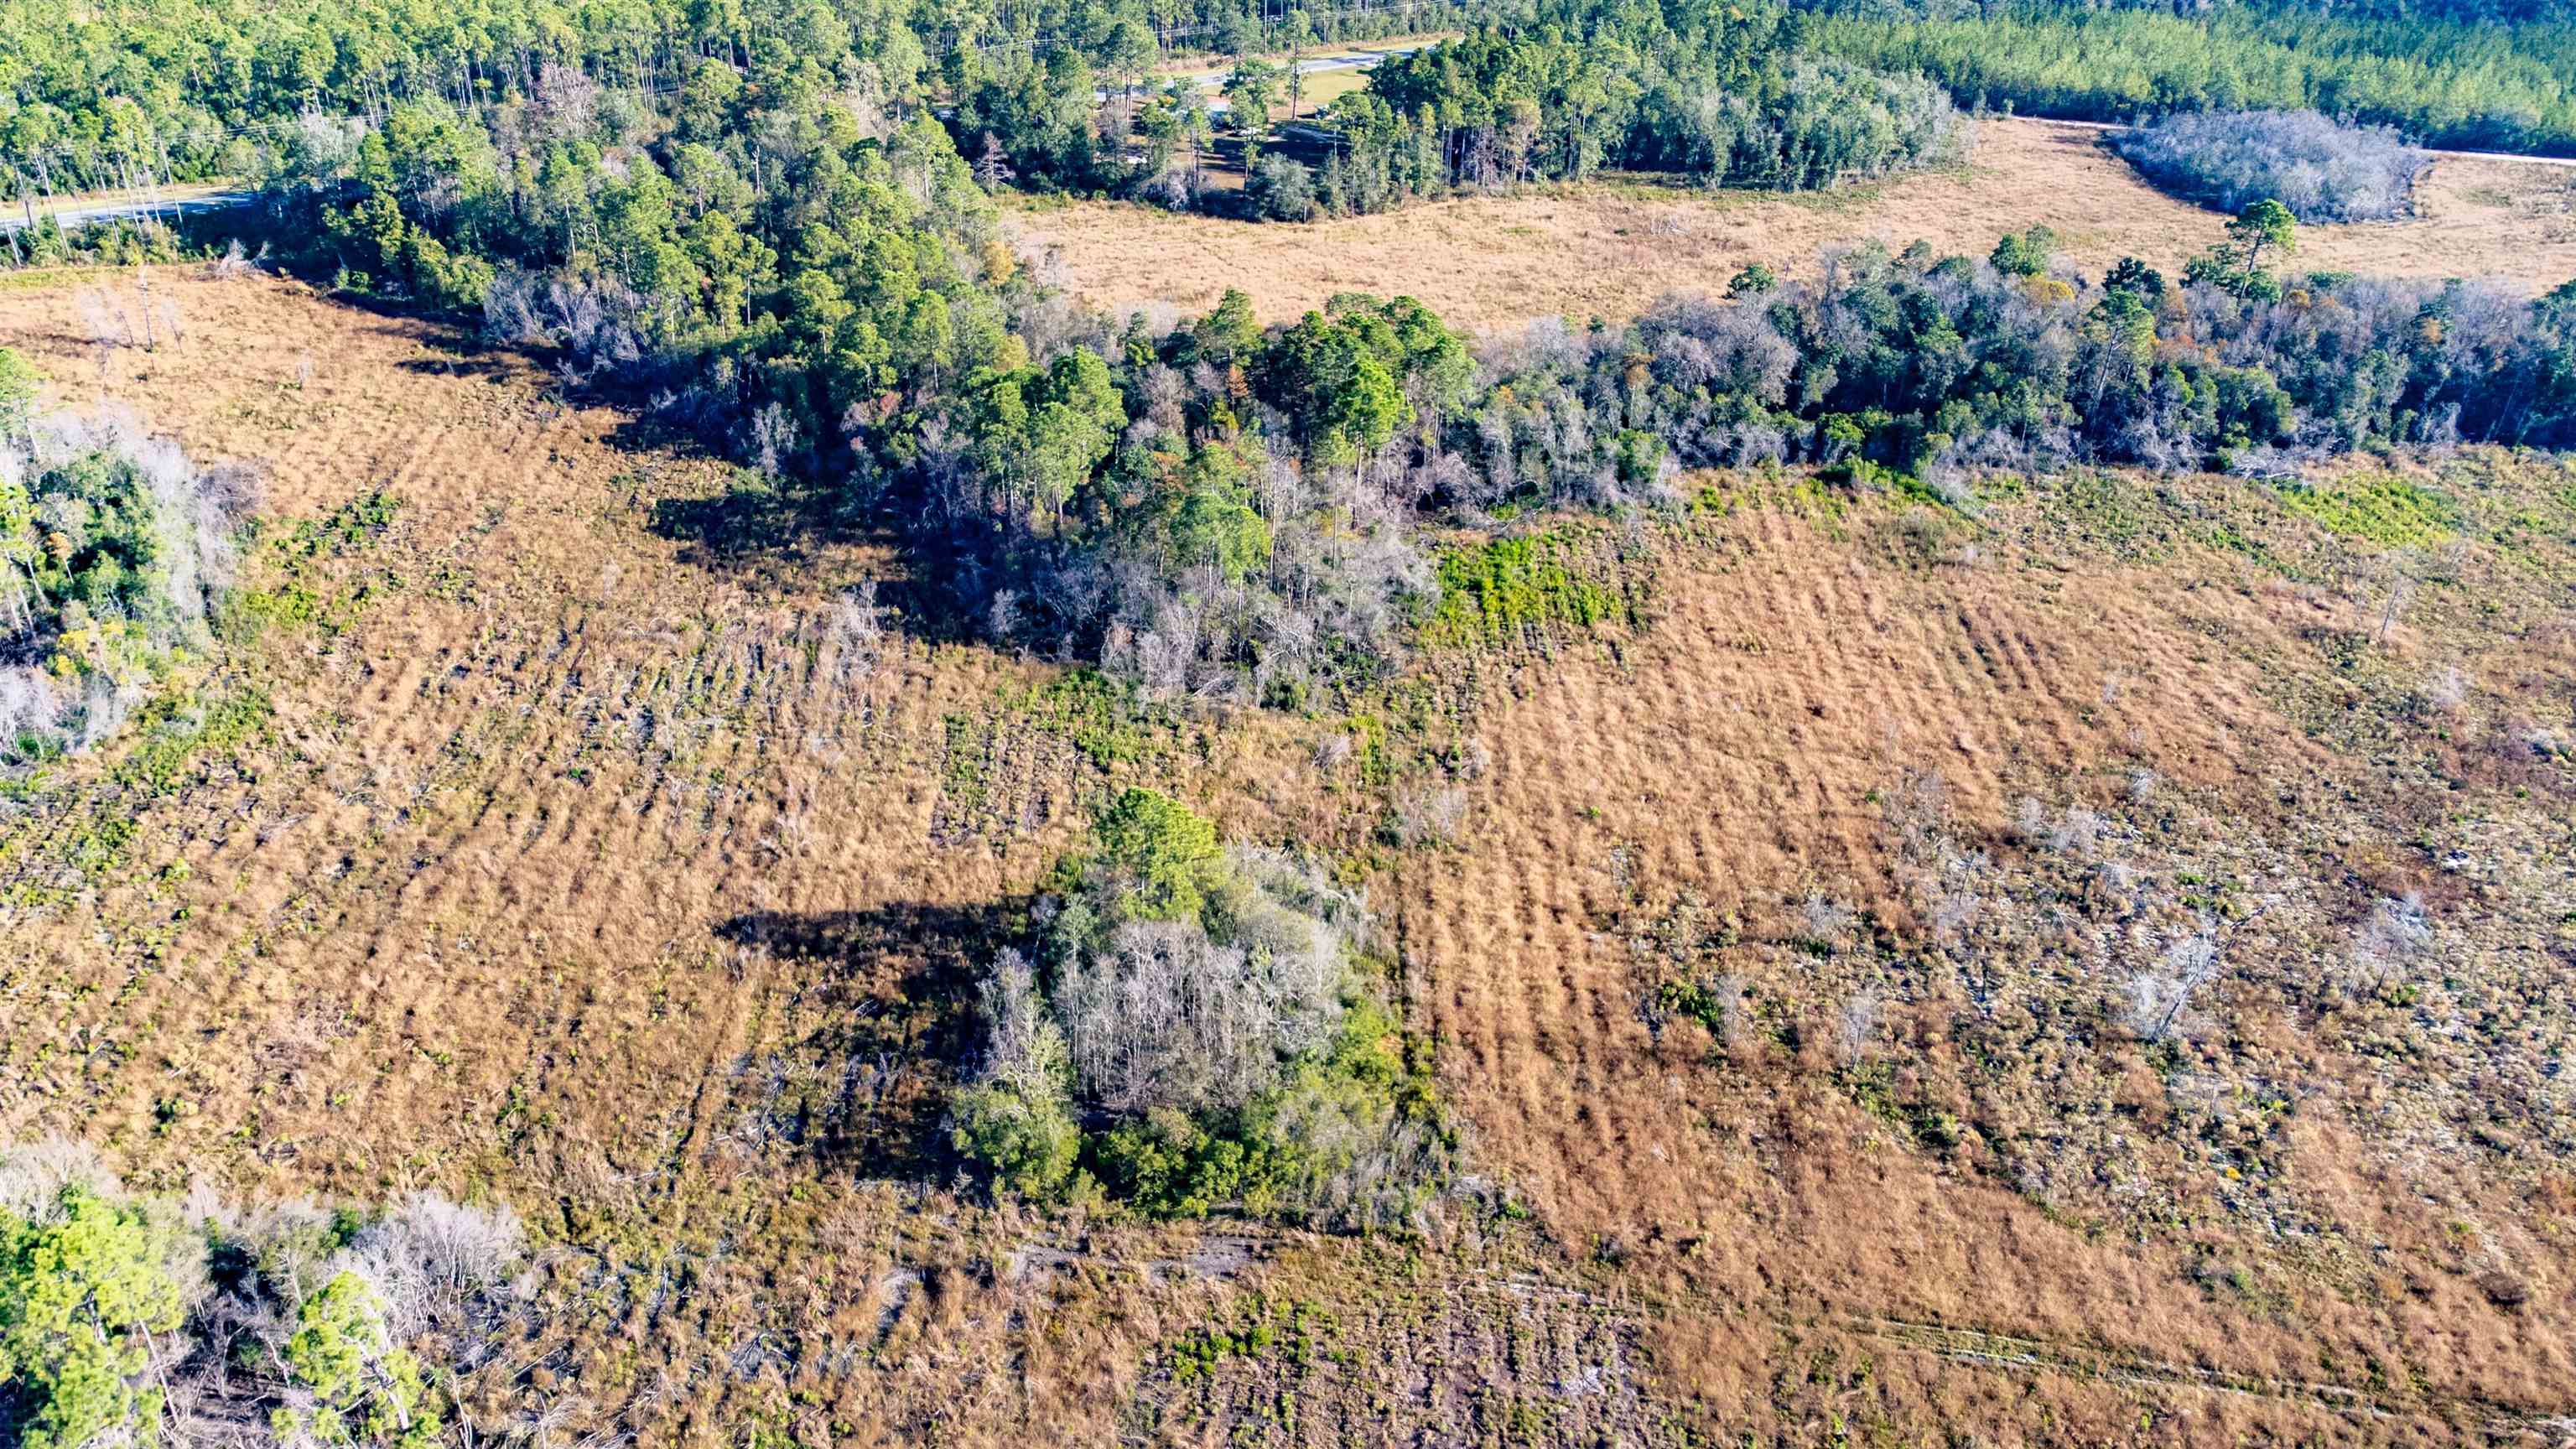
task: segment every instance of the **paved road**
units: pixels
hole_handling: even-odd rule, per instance
[[[105,221],[203,213],[250,204],[256,197],[251,191],[216,187],[165,188],[157,202],[136,196],[85,204],[75,200],[57,203],[51,210],[37,212],[34,219],[40,222],[50,217],[68,231]],[[0,212],[0,234],[23,229],[30,225],[26,207]]]

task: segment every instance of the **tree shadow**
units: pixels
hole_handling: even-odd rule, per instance
[[[512,355],[497,349],[477,350],[452,334],[442,332],[422,341],[441,355],[429,357],[406,359],[396,364],[402,370],[419,375],[448,377],[491,378],[507,377],[519,372],[531,359],[524,355]]]
[[[722,492],[707,496],[659,498],[651,502],[647,527],[656,537],[682,544],[681,562],[697,568],[753,570],[805,563],[820,549],[838,545],[879,544],[901,561],[900,569],[876,579],[876,603],[888,612],[888,624],[926,642],[955,643],[981,639],[993,579],[1009,577],[1009,570],[967,547],[944,547],[900,526],[908,501],[889,497],[870,505],[827,482],[785,477],[773,479],[745,470]],[[671,440],[648,445],[640,434],[623,445],[673,452]]]
[[[749,474],[714,496],[663,498],[652,502],[648,528],[655,536],[684,545],[682,559],[693,566],[716,567],[742,564],[761,557],[802,558],[818,543],[857,535],[836,525],[833,503],[818,489],[784,481],[772,482]]]
[[[787,966],[821,1010],[822,1024],[793,1041],[766,1080],[748,1084],[756,1099],[746,1108],[761,1133],[864,1177],[944,1182],[962,1164],[941,1131],[949,1096],[971,1064],[975,1046],[977,980],[991,955],[1024,933],[1029,899],[956,906],[905,903],[870,910],[814,913],[755,912],[734,916],[715,928],[718,938]]]

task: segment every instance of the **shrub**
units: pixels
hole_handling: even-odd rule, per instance
[[[1355,955],[1371,926],[1362,903],[1310,865],[1278,851],[1218,844],[1213,826],[1168,797],[1131,789],[1100,814],[1091,849],[1058,870],[1063,893],[1039,912],[1046,984],[1016,950],[1000,952],[984,984],[985,1045],[973,1081],[952,1100],[948,1130],[956,1150],[984,1168],[997,1191],[1045,1200],[1079,1184],[1082,1163],[1116,1199],[1149,1216],[1199,1216],[1226,1204],[1327,1222],[1401,1222],[1424,1184],[1444,1169],[1448,1138],[1421,1078]],[[1076,1104],[1101,1127],[1086,1138],[1076,1127]]]
[[[950,1139],[958,1152],[989,1167],[998,1189],[1040,1201],[1058,1196],[1073,1173],[1082,1138],[1069,1110],[1070,1067],[1063,1033],[1038,991],[1030,966],[1018,951],[1004,950],[983,985],[981,1003],[988,1029],[984,1058],[975,1084],[959,1094],[950,1111]]]
[[[2414,180],[2428,158],[2388,127],[2343,126],[2315,112],[2226,111],[2177,114],[2152,126],[2119,133],[2112,144],[2152,183],[2176,195],[2232,214],[2261,199],[2277,200],[2302,222],[2385,220],[2406,214]]]
[[[6,399],[0,397],[0,753],[28,753],[49,743],[92,743],[126,715],[178,646],[205,643],[207,613],[232,578],[234,526],[252,503],[251,476],[239,470],[195,470],[171,442],[146,436],[128,416],[56,417],[12,426]]]
[[[963,1155],[988,1167],[996,1189],[1041,1202],[1057,1197],[1071,1178],[1080,1149],[1081,1133],[1060,1098],[1033,1100],[1000,1083],[980,1083],[959,1093],[950,1109],[951,1144]]]

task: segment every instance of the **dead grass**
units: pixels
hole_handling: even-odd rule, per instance
[[[1809,270],[1821,248],[1874,237],[1897,249],[1921,238],[1939,249],[1984,255],[1999,234],[2045,223],[2061,232],[2067,253],[2094,274],[2132,254],[2172,272],[2220,236],[2224,219],[2148,188],[2087,129],[2021,119],[1987,123],[1973,167],[1839,195],[1704,194],[1613,182],[1418,206],[1395,213],[1291,227],[1183,216],[1127,204],[1089,203],[1029,212],[1018,219],[1026,249],[1051,259],[1074,291],[1116,310],[1159,304],[1203,312],[1230,286],[1248,291],[1265,319],[1289,318],[1343,290],[1417,295],[1454,323],[1489,329],[1550,315],[1624,317],[1671,290],[1715,291],[1753,261],[1792,273]],[[2452,157],[2437,162],[2421,188],[2417,221],[2305,228],[2301,264],[2392,275],[2489,277],[2531,294],[2576,278],[2576,174],[2562,167]]]
[[[267,727],[133,788],[110,749],[0,815],[0,1136],[77,1132],[144,1183],[373,1199],[420,1184],[512,1199],[554,1247],[509,1414],[572,1401],[570,1434],[633,1433],[644,1444],[1413,1442],[1558,1444],[1921,1439],[1948,1430],[2025,1444],[2511,1441],[2568,1407],[2571,1189],[2542,1067],[2565,1048],[2567,771],[2512,744],[2576,699],[2576,477],[2541,463],[2475,458],[2417,480],[2459,501],[2458,555],[2377,643],[2365,546],[2246,484],[2131,480],[2000,494],[1982,520],[1735,479],[1688,519],[1581,534],[1641,623],[1438,652],[1366,719],[1210,718],[1167,731],[1114,774],[1018,703],[1050,668],[890,633],[881,666],[853,676],[826,621],[841,588],[872,577],[901,599],[900,560],[866,538],[721,552],[695,536],[728,476],[604,409],[563,403],[528,365],[274,281],[165,278],[188,340],[160,353],[90,351],[69,286],[0,295],[0,328],[71,402],[122,399],[203,456],[266,460],[275,528],[381,489],[399,502],[386,536],[320,569],[324,624],[276,624],[204,692],[264,698]],[[1411,1241],[1327,1240],[1240,1224],[1158,1230],[976,1207],[926,1163],[968,968],[1105,788],[1130,779],[1185,793],[1250,835],[1309,840],[1367,868],[1480,1180]],[[2094,876],[2012,833],[2019,795],[2090,803],[2138,870],[2221,911],[2285,891],[2200,1038],[2156,1056],[2109,1024],[2125,951]],[[1894,788],[1934,769],[1948,782],[1949,837],[1991,860],[1981,944],[2011,975],[1986,1013],[1936,939],[1919,867],[1887,823]],[[2416,887],[2435,903],[2446,954],[2413,1006],[2320,1002],[2303,984],[2377,892]],[[1742,977],[1762,1029],[1726,1054],[1693,1022],[1647,1023],[1660,981],[1703,969]],[[1467,802],[1454,838],[1395,850],[1377,832],[1389,800],[1438,784]],[[1821,1029],[1861,985],[1886,1001],[1858,1070]],[[1849,938],[1812,950],[1789,923],[1816,892],[1856,908]],[[1375,740],[1383,784],[1311,763],[1326,736]],[[2454,713],[2423,706],[2419,681],[2456,664],[2471,686]],[[1274,1326],[1256,1351],[1191,1354],[1256,1318]],[[2529,1290],[2509,1308],[2479,1285],[2500,1273]]]
[[[1471,1121],[1481,1161],[1531,1195],[1541,1221],[1633,1264],[1657,1262],[1708,1304],[1767,1304],[1780,1322],[1896,1323],[1971,1327],[2060,1347],[2009,1350],[1859,1323],[1864,1335],[1970,1360],[2025,1352],[2036,1365],[2088,1344],[2092,1372],[2140,1384],[2189,1382],[2194,1372],[2259,1386],[2247,1402],[2184,1415],[2196,1441],[2238,1411],[2295,1418],[2350,1391],[2398,1415],[2400,1443],[2471,1433],[2499,1411],[2517,1425],[2563,1411],[2569,1322],[2490,1300],[2470,1262],[2494,1253],[2512,1282],[2564,1281],[2552,1148],[2493,1128],[2491,1152],[2436,1147],[2434,1122],[2486,1118],[2478,1083],[2540,1071],[2564,1033],[2545,1023],[2573,901],[2544,865],[2576,774],[2497,789],[2467,785],[2453,741],[2481,733],[2406,703],[2404,680],[2434,660],[2487,656],[2484,711],[2527,715],[2571,694],[2576,667],[2508,643],[2565,608],[2557,586],[2501,586],[2526,567],[2512,518],[2549,490],[2547,470],[2513,488],[2468,468],[2441,486],[2476,490],[2494,538],[2456,562],[2387,661],[2354,675],[2366,604],[2286,577],[2329,577],[2351,556],[2256,491],[2219,483],[2167,494],[2157,505],[2207,530],[2160,547],[2090,534],[2123,510],[2049,495],[1997,505],[1981,527],[1926,517],[1937,546],[1867,510],[1802,519],[1755,507],[1715,524],[1717,558],[1659,574],[1658,617],[1615,649],[1571,649],[1480,724],[1491,768],[1470,788],[1464,850],[1407,857],[1398,868],[1401,945]],[[2156,907],[2073,905],[2104,890],[2108,860],[2198,907],[2268,923],[2207,1036],[2159,1059],[2117,1026],[2119,988],[2162,945]],[[2417,889],[2446,901],[2441,991],[2497,1013],[2481,1047],[2391,1048],[2453,1008],[2338,1003],[2324,979],[2373,895]],[[1980,898],[1957,951],[1940,943],[1933,869],[1889,823],[1907,779],[1945,780],[1951,844]],[[2071,871],[2011,825],[2019,794],[2085,805],[2118,834]],[[1732,977],[1753,1005],[1747,1040],[1729,1045],[1689,1022],[1657,1026],[1657,986]],[[1662,1361],[1704,1376],[1719,1419],[1756,1416],[1777,1381],[1697,1339],[1671,1342]],[[1829,1048],[1835,1012],[1864,987],[1888,1003],[1884,1025],[1860,1066]],[[1818,893],[1855,904],[1858,936],[1817,943],[1799,925],[1799,903]],[[1842,1412],[1914,1423],[1882,1383]],[[2129,1432],[2115,1418],[2070,1431],[2079,1443]],[[2377,1374],[2413,1386],[2381,1401],[2366,1384]],[[2075,1417],[2091,1390],[2044,1392]],[[2244,1104],[2278,1096],[2291,1115],[2270,1120]]]

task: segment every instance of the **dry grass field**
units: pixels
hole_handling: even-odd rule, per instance
[[[2224,218],[2162,195],[2099,144],[2099,131],[2026,119],[1986,122],[1972,166],[1835,195],[1702,194],[1613,181],[1422,205],[1386,214],[1289,227],[1174,214],[1125,203],[1028,204],[1017,218],[1024,248],[1072,290],[1103,307],[1206,311],[1229,286],[1247,291],[1266,320],[1289,318],[1343,290],[1416,295],[1453,323],[1490,330],[1549,315],[1627,317],[1668,291],[1714,291],[1755,261],[1792,274],[1810,270],[1820,249],[1866,238],[1984,255],[1999,234],[2045,223],[2060,232],[2066,254],[2094,274],[2131,255],[2173,272],[2220,236]],[[2304,227],[2301,263],[2362,273],[2482,277],[2534,294],[2576,277],[2576,168],[2507,160],[2443,158],[2419,188],[2419,218],[2402,223]]]
[[[837,537],[523,361],[272,279],[162,276],[185,340],[100,354],[81,339],[78,277],[0,294],[0,338],[46,370],[52,402],[128,405],[204,459],[263,464],[268,522],[243,586],[261,603],[187,705],[0,803],[0,1137],[82,1134],[142,1184],[369,1200],[419,1185],[515,1203],[549,1247],[511,1379],[483,1409],[540,1442],[679,1444],[2552,1444],[2576,1415],[2576,1198],[2565,1078],[2576,915],[2576,469],[2497,454],[2352,474],[2296,496],[2244,482],[2082,476],[1996,491],[1977,519],[1775,477],[1714,478],[1684,515],[1553,525],[1634,620],[1439,649],[1352,717],[1149,716],[1106,752],[1052,707],[1066,670],[890,629],[873,649],[835,620],[847,588],[904,599],[901,559],[876,539]],[[1474,1174],[1416,1238],[1334,1239],[1225,1220],[1163,1229],[981,1206],[934,1141],[971,973],[1105,790],[1132,781],[1179,792],[1249,837],[1305,840],[1364,869]],[[1419,245],[1470,214],[1792,217],[1813,237],[1862,230],[1896,195],[1825,213],[1777,202],[1521,198],[1379,219],[1416,235],[1400,276],[1298,274],[1326,229],[1263,231],[1273,313],[1348,286],[1401,287],[1482,320],[1643,300],[1568,265],[1590,221],[1475,279]],[[2122,1025],[2135,980],[2205,919],[2224,968],[2152,1041]],[[2433,952],[2365,979],[2356,936],[2378,902],[2412,890],[2434,925]],[[1452,842],[1396,846],[1378,826],[1392,803],[1451,789],[1466,811]],[[1111,224],[1232,231],[1103,207],[1031,216],[1087,250]],[[1316,747],[1365,731],[1386,743],[1377,777]],[[2145,222],[2067,227],[2091,262]],[[2031,178],[1962,231],[2014,226]],[[1999,126],[1997,159],[2049,133]],[[1192,1349],[1257,1323],[1259,1347]],[[2386,608],[2399,551],[2414,593]]]

